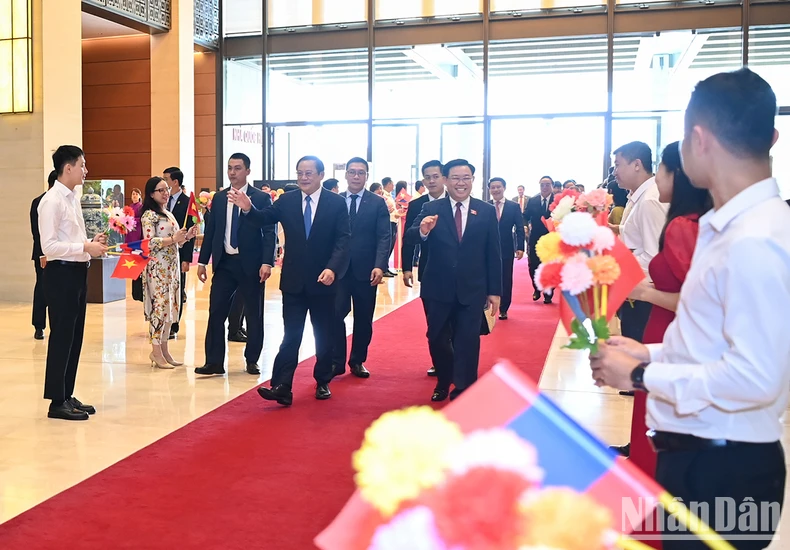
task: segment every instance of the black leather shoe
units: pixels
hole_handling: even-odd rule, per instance
[[[66,400],[61,406],[50,406],[48,413],[48,418],[68,420],[73,421],[88,420],[89,416],[87,412],[75,409],[69,400]]]
[[[247,341],[247,336],[241,333],[241,332],[237,332],[234,334],[229,335],[228,340],[229,342],[246,343]]]
[[[274,401],[284,406],[290,406],[293,401],[293,395],[290,389],[289,389],[283,385],[279,385],[273,388],[269,388],[261,386],[257,390],[258,394],[264,399],[270,401]]]
[[[195,368],[195,373],[202,375],[224,375],[225,373],[224,366],[220,365],[215,365],[207,364],[201,367]]]
[[[44,340],[44,330],[42,329],[36,329],[34,335],[34,339],[39,340]]]
[[[608,448],[614,451],[627,458],[630,456],[630,443],[625,445],[619,446],[611,446]]]
[[[172,340],[176,339],[177,335],[177,333],[171,331],[168,336],[168,340]]]
[[[326,400],[331,397],[331,393],[329,389],[328,384],[317,384],[315,396],[317,400]]]
[[[501,320],[506,320],[508,319],[508,315],[505,311],[505,313],[500,313],[499,318]]]
[[[257,364],[255,363],[248,363],[246,367],[246,372],[249,374],[254,375],[258,375],[260,374],[260,370]]]
[[[344,375],[346,373],[345,368],[345,366],[340,364],[336,363],[332,365],[332,374],[333,378],[335,377]]]
[[[433,393],[431,399],[432,402],[439,402],[443,401],[447,399],[449,395],[449,390],[436,388]]]
[[[350,365],[350,369],[352,374],[353,375],[360,378],[370,378],[370,373],[363,364],[359,364],[354,364]]]
[[[92,415],[96,413],[96,409],[92,405],[88,405],[81,403],[76,397],[72,397],[66,402],[70,402],[71,406],[75,409],[86,413]]]
[[[459,397],[462,394],[463,390],[459,390],[458,388],[454,388],[450,393],[449,395],[450,401],[452,401]]]
[[[542,294],[538,291],[534,291],[533,294],[532,299],[533,297],[533,301],[537,301],[540,299],[541,295]]]
[[[552,304],[552,295],[544,295],[544,304]]]
[[[383,273],[383,276],[389,278],[396,277],[397,275],[391,271],[389,270],[388,270]]]
[[[427,370],[427,375],[430,377],[436,377],[437,375],[435,367],[431,367],[431,368]]]

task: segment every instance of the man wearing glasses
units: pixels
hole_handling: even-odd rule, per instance
[[[231,190],[228,201],[240,208],[247,222],[260,227],[278,223],[282,224],[286,241],[280,285],[283,311],[284,337],[274,362],[271,387],[258,387],[258,393],[264,399],[274,401],[284,406],[291,406],[293,399],[292,386],[307,314],[309,310],[316,346],[316,361],[313,372],[316,385],[315,399],[324,400],[331,398],[329,383],[333,376],[332,357],[337,281],[343,278],[348,267],[350,230],[348,209],[344,197],[322,188],[324,165],[316,156],[305,156],[296,165],[299,192],[286,192],[269,207],[258,209],[245,194]]]
[[[389,212],[385,201],[382,197],[365,190],[368,174],[368,162],[356,156],[346,163],[347,192],[340,193],[347,205],[351,231],[350,244],[350,264],[345,276],[339,279],[335,314],[333,371],[335,376],[344,374],[347,354],[347,344],[345,318],[351,312],[352,302],[354,311],[352,344],[348,364],[353,375],[362,379],[371,376],[364,364],[373,333],[373,319],[376,303],[377,289],[387,268],[390,246]]]
[[[421,292],[427,315],[429,348],[437,373],[437,385],[430,400],[436,402],[457,397],[477,380],[480,346],[480,335],[484,309],[489,308],[492,316],[498,313],[502,291],[502,264],[497,216],[494,206],[471,196],[474,179],[474,167],[465,160],[457,159],[446,164],[441,171],[446,183],[448,197],[425,204],[416,220],[406,233],[406,240],[414,245],[424,242],[430,249],[430,259],[426,263],[422,279]],[[451,393],[450,384],[455,386]]]

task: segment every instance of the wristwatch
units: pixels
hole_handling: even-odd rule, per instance
[[[645,370],[648,366],[650,364],[646,362],[642,362],[633,369],[630,376],[632,384],[635,389],[643,391],[648,392],[648,391],[644,384],[644,376]]]

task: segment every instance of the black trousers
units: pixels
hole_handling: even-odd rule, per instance
[[[424,299],[428,328],[428,340],[430,353],[437,373],[437,389],[449,390],[451,382],[455,387],[455,394],[465,390],[477,380],[480,348],[480,335],[483,306],[472,306],[464,305],[456,301],[451,303],[428,299]]]
[[[40,266],[40,261],[36,260],[34,263],[36,275],[36,280],[34,290],[32,313],[32,325],[37,329],[43,330],[46,328],[47,306],[45,293],[44,276],[45,270]]]
[[[87,298],[87,283],[88,263],[80,264],[61,264],[56,261],[47,262],[44,280],[44,290],[49,312],[50,330],[47,353],[44,398],[59,401],[72,398],[83,340]]]
[[[703,517],[710,527],[726,538],[731,535],[730,543],[739,550],[758,550],[768,546],[779,522],[779,512],[783,504],[786,471],[784,453],[780,442],[762,444],[754,444],[696,451],[670,452],[658,452],[656,479],[670,494],[681,499],[685,505],[698,515],[707,507],[708,518]],[[668,550],[702,550],[708,548],[703,542],[683,531],[679,532],[669,519],[663,529],[663,549]],[[750,522],[746,515],[747,507],[742,507],[751,498],[757,510]],[[773,508],[773,515],[763,512]]]
[[[649,302],[637,301],[633,301],[633,308],[630,301],[626,301],[618,311],[621,323],[621,332],[623,336],[642,342],[645,329],[653,306]]]
[[[274,362],[271,384],[273,388],[281,384],[291,389],[298,360],[298,354],[302,339],[307,313],[310,314],[316,348],[316,362],[314,368],[314,378],[318,384],[328,384],[333,376],[332,359],[336,293],[313,295],[305,292],[297,293],[283,293],[282,299],[284,330],[284,337]]]
[[[535,273],[541,262],[536,252],[536,246],[537,240],[529,240],[528,245],[528,257],[530,278],[531,278],[533,284],[534,292],[537,292],[537,286],[535,282]]]
[[[339,281],[335,304],[335,312],[333,352],[333,365],[345,365],[347,354],[347,341],[345,327],[345,319],[351,311],[353,302],[353,328],[351,352],[348,361],[348,365],[363,364],[367,359],[368,350],[373,334],[373,318],[376,304],[377,286],[371,286],[370,282],[357,280],[352,274],[348,273],[344,278]]]
[[[503,289],[500,307],[501,313],[507,313],[512,302],[513,281],[514,257],[515,251],[504,249],[502,251],[503,285]]]
[[[241,293],[245,307],[247,323],[247,342],[244,354],[247,364],[257,363],[260,357],[263,345],[263,287],[258,274],[250,274],[244,271],[241,259],[238,255],[225,255],[214,268],[210,294],[209,316],[205,344],[206,365],[224,365],[227,338],[225,326],[235,295]]]
[[[233,300],[229,314],[228,321],[228,334],[233,335],[238,333],[242,327],[244,315],[244,302],[241,293],[237,293]]]
[[[391,224],[391,237],[390,252],[388,258],[392,256],[397,239],[398,227],[397,223],[390,222]],[[404,260],[402,258],[400,263],[404,264]]]

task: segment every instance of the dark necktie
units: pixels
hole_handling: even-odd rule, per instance
[[[304,212],[304,224],[306,237],[309,237],[311,229],[312,223],[312,216],[311,197],[306,195],[305,200],[306,204]]]
[[[544,216],[547,211],[547,199],[545,198],[543,198],[542,203],[542,209],[544,214]]]
[[[238,206],[234,204],[232,211],[231,229],[230,236],[230,244],[231,248],[238,249],[238,240],[239,218],[239,214],[240,210]]]
[[[172,195],[169,199],[168,204],[168,211],[172,211],[172,209],[174,201],[174,197]]]
[[[350,198],[351,198],[351,203],[349,213],[350,226],[353,228],[354,222],[357,215],[357,200],[359,196],[353,193]]]
[[[462,239],[463,231],[463,224],[461,208],[463,203],[458,202],[457,204],[456,202],[455,223],[458,237],[459,243]]]

